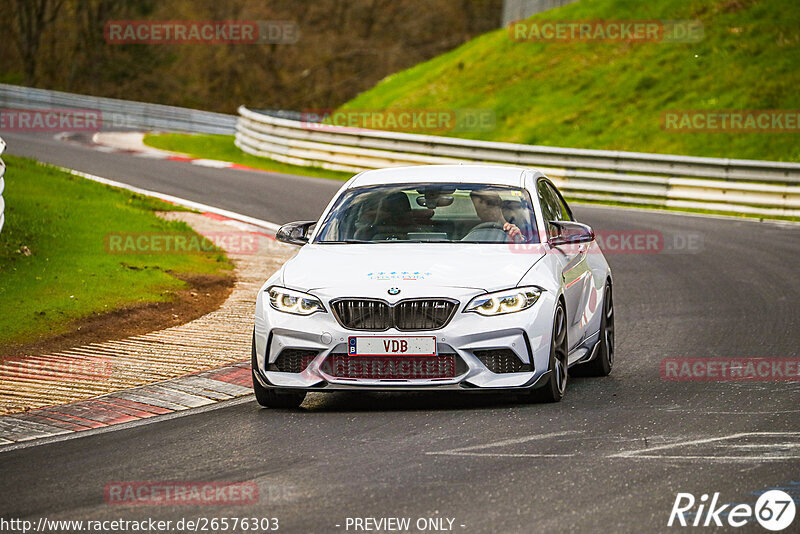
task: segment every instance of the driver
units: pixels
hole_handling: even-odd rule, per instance
[[[502,211],[502,202],[498,193],[489,191],[471,191],[470,197],[480,219],[484,222],[493,222],[498,223],[507,234],[510,239],[520,238],[524,237],[521,231],[516,225],[506,221]]]

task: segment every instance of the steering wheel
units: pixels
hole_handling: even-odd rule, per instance
[[[470,234],[471,233],[477,230],[490,230],[488,229],[499,230],[505,232],[504,225],[500,223],[496,222],[484,222],[477,225],[470,230]],[[518,243],[525,243],[527,240],[524,235],[520,234],[511,239]]]
[[[469,231],[472,232],[476,230],[487,229],[494,229],[503,230],[503,225],[497,222],[484,222],[477,225]]]

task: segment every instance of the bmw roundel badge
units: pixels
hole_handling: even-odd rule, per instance
[[[401,292],[399,288],[394,287],[389,289],[388,290],[388,294],[391,295],[397,295]]]

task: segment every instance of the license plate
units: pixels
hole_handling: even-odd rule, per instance
[[[436,336],[396,336],[368,337],[354,336],[349,338],[348,354],[358,356],[384,356],[399,355],[422,356],[436,356]]]

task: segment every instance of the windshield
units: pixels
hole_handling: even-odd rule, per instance
[[[383,185],[356,188],[347,191],[339,198],[324,221],[315,239],[315,243],[447,242],[483,243],[537,242],[535,217],[528,192],[518,188],[483,184],[424,183]]]

